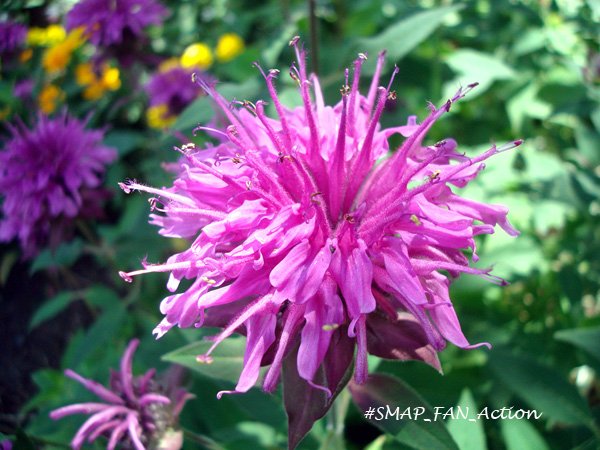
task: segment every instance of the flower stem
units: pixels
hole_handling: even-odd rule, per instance
[[[345,423],[345,419],[350,402],[351,397],[348,390],[344,388],[337,398],[327,416],[327,433],[321,445],[320,450],[345,450],[344,433]]]
[[[318,23],[316,15],[316,0],[308,0],[309,12],[309,23],[310,37],[312,56],[312,72],[316,75],[318,75],[319,69],[318,34]]]
[[[183,429],[184,437],[199,444],[204,448],[210,450],[227,450],[216,442],[210,438],[206,436],[195,433],[187,429]]]

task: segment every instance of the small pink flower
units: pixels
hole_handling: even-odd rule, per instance
[[[130,342],[121,360],[120,371],[111,372],[110,389],[94,381],[87,379],[68,369],[64,374],[77,381],[99,398],[102,402],[79,403],[62,407],[51,412],[50,417],[56,420],[72,414],[91,414],[90,418],[83,424],[71,442],[72,449],[80,449],[86,440],[90,443],[102,435],[108,438],[107,450],[115,449],[118,443],[125,449],[167,448],[171,450],[176,450],[181,447],[182,439],[181,432],[174,430],[178,416],[187,400],[194,396],[179,388],[169,396],[165,396],[153,378],[156,370],[152,369],[142,376],[134,377],[132,373],[132,359],[139,342],[136,338]],[[168,446],[162,445],[168,441]]]
[[[325,105],[317,76],[306,74],[305,51],[293,40],[297,61],[289,73],[298,84],[303,106],[289,110],[280,103],[274,83],[279,70],[262,71],[277,117],[267,117],[264,102],[235,102],[242,107],[235,109],[208,84],[200,83],[221,109],[229,125],[219,130],[199,126],[221,141],[200,150],[190,144],[184,147],[179,175],[171,188],[155,189],[133,181],[120,184],[126,193],[135,190],[153,193],[151,223],[159,226],[161,235],[192,239],[190,248],[169,258],[165,264],[144,264],[143,270],[120,274],[127,281],[141,273],[170,272],[167,288],[174,293],[163,300],[159,309],[166,316],[154,331],[159,338],[173,326],[185,327],[218,326],[223,328],[206,355],[199,355],[200,362],[210,362],[212,349],[236,331],[247,335],[244,367],[234,392],[245,392],[257,383],[261,366],[269,366],[262,385],[267,392],[276,388],[284,359],[292,365],[310,388],[324,391],[331,397],[347,382],[347,372],[353,368],[355,381],[362,384],[368,376],[367,353],[390,359],[420,359],[439,369],[437,354],[449,341],[465,349],[487,344],[470,344],[462,332],[448,292],[451,280],[463,273],[479,275],[492,282],[505,284],[486,269],[472,268],[463,250],[470,249],[476,261],[474,236],[493,233],[497,224],[512,236],[519,234],[507,220],[507,208],[465,199],[453,192],[452,186],[463,187],[484,168],[483,160],[521,144],[519,140],[470,158],[457,150],[457,143],[451,138],[432,144],[423,143],[429,128],[475,85],[461,89],[441,107],[429,106],[429,114],[420,124],[413,115],[405,125],[384,129],[379,122],[387,101],[396,97],[394,90],[378,85],[385,54],[379,55],[374,76],[366,97],[359,92],[360,73],[367,56],[361,54],[355,62],[351,84],[348,69],[341,90],[341,101],[334,106]],[[404,137],[403,145],[391,152],[388,139],[397,133]],[[183,278],[194,281],[184,292],[175,293]]]

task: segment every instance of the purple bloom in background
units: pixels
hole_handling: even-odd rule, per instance
[[[358,384],[367,381],[367,353],[397,360],[418,359],[440,369],[437,353],[449,342],[466,349],[486,344],[471,345],[463,334],[448,293],[451,280],[463,273],[475,274],[502,285],[504,281],[489,274],[490,269],[473,269],[463,251],[470,248],[476,261],[474,235],[493,233],[497,224],[512,236],[519,233],[508,223],[506,207],[475,202],[456,195],[451,186],[463,187],[483,169],[485,159],[521,144],[519,140],[471,158],[456,150],[457,143],[450,138],[431,145],[423,142],[430,127],[474,86],[461,89],[439,109],[430,104],[428,116],[419,124],[413,115],[406,125],[385,129],[378,123],[387,101],[396,95],[389,87],[378,86],[385,56],[379,55],[374,76],[366,97],[359,92],[359,82],[365,54],[356,59],[351,84],[348,70],[341,91],[341,101],[334,106],[325,105],[317,76],[307,76],[304,52],[293,39],[297,60],[289,74],[298,83],[303,106],[288,110],[279,101],[274,82],[279,70],[263,73],[277,117],[266,117],[265,102],[238,102],[242,107],[236,110],[211,87],[202,83],[230,123],[222,131],[198,127],[221,137],[221,143],[197,151],[192,143],[184,146],[179,176],[171,188],[155,189],[133,181],[120,184],[126,193],[137,189],[155,195],[151,223],[159,226],[161,235],[192,239],[190,248],[169,258],[165,265],[144,264],[143,270],[120,274],[127,282],[140,273],[171,272],[167,287],[174,294],[164,298],[159,309],[166,316],[154,331],[158,338],[174,326],[185,327],[215,326],[224,327],[207,354],[198,356],[199,362],[210,362],[213,349],[235,331],[247,335],[244,366],[234,392],[245,392],[257,382],[261,366],[269,366],[262,385],[267,392],[275,389],[283,366],[286,402],[291,428],[302,404],[317,390],[332,399],[348,380],[351,369]],[[405,138],[401,146],[390,153],[388,139],[398,133]],[[175,293],[183,278],[194,280],[184,292]]]
[[[6,440],[0,441],[0,450],[11,450],[13,449],[13,445],[11,441],[7,439]]]
[[[178,65],[172,65],[166,64],[166,68],[160,70],[151,77],[145,86],[145,90],[150,100],[150,107],[160,107],[164,105],[165,113],[164,119],[174,118],[180,114],[184,109],[198,97],[205,94],[204,90],[196,83],[192,82],[192,75],[195,69],[189,68],[184,68]],[[202,76],[207,84],[212,82],[205,74],[200,75],[196,76]]]
[[[66,238],[72,229],[75,218],[96,218],[102,216],[101,204],[108,194],[99,187],[105,166],[116,158],[116,150],[102,145],[103,130],[85,130],[86,123],[64,114],[52,119],[40,114],[34,127],[30,129],[22,122],[7,126],[12,135],[0,153],[0,194],[3,198],[0,225],[0,241],[9,241],[17,236],[26,257],[31,257],[48,244],[54,247]]]
[[[151,369],[143,375],[134,378],[132,371],[132,361],[134,353],[140,342],[135,338],[129,344],[122,357],[119,371],[111,371],[109,389],[94,381],[87,379],[70,370],[65,370],[65,375],[77,381],[103,401],[74,404],[62,407],[51,412],[50,417],[56,420],[72,414],[92,414],[75,435],[71,443],[72,449],[80,449],[86,440],[91,442],[102,436],[108,438],[107,449],[115,449],[117,445],[124,449],[143,450],[147,448],[154,449],[176,450],[181,447],[183,437],[181,432],[174,429],[177,424],[177,419],[186,401],[194,396],[184,390],[171,388],[172,392],[164,392],[154,379],[155,369]]]
[[[15,22],[7,21],[2,21],[0,24],[0,55],[3,55],[19,49],[24,42],[27,34],[27,30],[26,26]]]
[[[16,83],[13,89],[13,95],[18,98],[22,101],[31,101],[35,83],[33,79],[25,79]]]
[[[150,25],[157,25],[161,24],[168,11],[160,2],[153,0],[80,0],[68,13],[66,18],[67,30],[71,30],[78,27],[84,27],[86,33],[93,44],[100,47],[122,44],[127,40],[135,40],[144,36],[144,28]]]

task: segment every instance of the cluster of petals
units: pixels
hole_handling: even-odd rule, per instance
[[[86,440],[91,443],[102,436],[108,438],[107,449],[111,450],[117,448],[141,450],[148,448],[157,448],[175,450],[181,447],[182,437],[180,433],[174,431],[173,426],[186,401],[194,396],[179,388],[170,396],[164,395],[159,385],[154,381],[155,369],[151,369],[141,376],[134,377],[132,373],[132,362],[134,353],[139,344],[139,340],[131,340],[122,357],[119,371],[111,371],[110,384],[108,388],[93,380],[87,379],[69,369],[65,370],[65,375],[79,382],[88,390],[97,396],[103,402],[91,402],[74,404],[62,407],[51,412],[50,417],[56,420],[74,414],[91,414],[75,435],[71,443],[72,448],[76,450],[82,447]]]
[[[63,113],[53,119],[39,113],[34,127],[28,128],[22,121],[6,125],[12,135],[0,152],[0,194],[3,198],[0,226],[0,241],[8,241],[17,237],[26,256],[32,256],[46,245],[56,245],[66,238],[75,218],[95,218],[102,215],[101,202],[105,195],[100,187],[106,165],[114,160],[117,154],[115,149],[101,144],[105,133],[101,130],[86,130],[86,123]]]
[[[452,187],[463,187],[481,171],[487,158],[521,144],[521,140],[494,147],[475,157],[466,157],[451,138],[430,144],[424,142],[429,128],[475,85],[460,90],[441,107],[429,106],[429,115],[419,123],[414,115],[404,125],[384,129],[379,122],[387,101],[397,95],[391,89],[394,75],[386,88],[378,84],[384,65],[384,53],[377,58],[375,72],[366,96],[359,93],[360,74],[367,57],[362,53],[354,63],[352,77],[347,69],[339,103],[332,107],[325,104],[317,76],[307,74],[304,49],[293,39],[297,63],[291,66],[290,75],[298,84],[303,105],[289,110],[280,103],[275,84],[279,70],[262,71],[277,117],[267,117],[264,102],[227,102],[212,86],[202,85],[230,123],[222,129],[197,127],[220,141],[201,149],[185,144],[178,177],[170,188],[156,189],[131,180],[120,185],[126,192],[143,191],[153,195],[151,222],[160,227],[161,235],[190,239],[190,248],[169,258],[165,264],[145,264],[141,270],[120,274],[127,281],[142,273],[169,272],[168,290],[174,292],[159,305],[164,318],[154,331],[158,338],[173,327],[221,326],[222,331],[213,338],[214,346],[197,361],[209,363],[216,346],[235,332],[247,335],[244,366],[234,392],[245,392],[258,381],[261,366],[268,366],[262,388],[271,392],[277,385],[283,363],[291,358],[298,375],[310,386],[333,395],[352,369],[356,383],[364,383],[368,375],[367,357],[369,353],[385,358],[422,360],[439,369],[437,354],[448,341],[462,348],[475,348],[464,336],[448,293],[451,280],[463,273],[478,275],[498,284],[505,283],[485,269],[471,268],[469,255],[476,261],[475,235],[492,234],[497,224],[510,235],[518,234],[508,221],[506,207],[475,202],[456,194]],[[389,137],[400,134],[404,143],[390,152]],[[183,292],[177,292],[182,279],[193,280]]]
[[[163,18],[167,15],[168,11],[161,3],[156,0],[79,0],[68,13],[66,19],[67,29],[72,30],[82,26],[90,41],[96,46],[105,47],[116,45],[144,36],[144,29],[150,25],[161,25]]]

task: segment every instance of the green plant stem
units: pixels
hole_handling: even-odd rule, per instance
[[[290,23],[290,1],[288,0],[281,0],[281,3],[282,15],[285,23],[288,24]]]
[[[327,425],[326,424],[327,433],[321,445],[320,450],[346,450],[344,439],[345,418],[347,413],[351,398],[349,391],[345,388],[338,396],[326,417]]]
[[[227,450],[219,444],[213,440],[206,436],[195,433],[187,429],[182,429],[184,433],[184,437],[199,444],[204,448],[210,450]]]
[[[318,29],[318,23],[316,15],[316,0],[308,0],[309,12],[309,20],[310,40],[312,56],[311,60],[312,62],[312,72],[317,76],[319,72]]]

